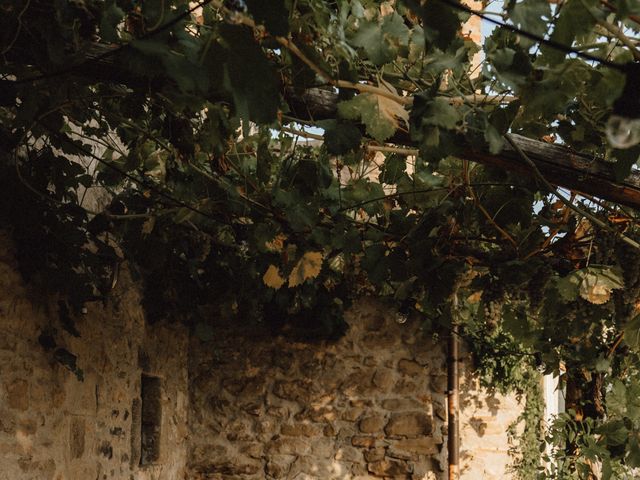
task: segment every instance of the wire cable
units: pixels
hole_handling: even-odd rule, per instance
[[[549,46],[550,47],[567,54],[573,54],[580,58],[598,63],[609,68],[614,69],[623,73],[627,72],[626,66],[609,60],[605,58],[598,57],[571,47],[561,43],[521,29],[513,25],[494,19],[483,13],[475,10],[455,0],[438,0],[454,9],[476,16],[486,21],[529,39]]]

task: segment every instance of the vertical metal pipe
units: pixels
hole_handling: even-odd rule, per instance
[[[457,480],[459,477],[459,452],[460,448],[459,431],[459,328],[454,318],[451,329],[448,345],[448,370],[447,381],[448,389],[447,393],[448,397],[448,458],[449,480]]]

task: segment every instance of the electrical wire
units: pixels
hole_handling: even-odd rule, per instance
[[[573,54],[580,58],[598,63],[604,66],[621,72],[627,74],[626,66],[609,60],[605,58],[598,57],[571,47],[561,43],[521,29],[513,25],[494,19],[483,13],[475,10],[455,0],[438,0],[454,9],[476,16],[486,21],[498,26],[529,39],[540,43],[567,54]]]

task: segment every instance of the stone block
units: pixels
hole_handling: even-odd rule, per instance
[[[388,454],[390,457],[407,459],[415,459],[419,455],[433,455],[439,452],[441,443],[436,442],[435,438],[429,437],[422,437],[418,438],[414,438],[402,439],[391,443],[388,449]]]
[[[414,382],[404,379],[397,382],[393,390],[395,394],[402,395],[415,395],[418,391],[418,387]]]
[[[232,477],[236,477],[244,475],[255,475],[260,469],[260,464],[245,463],[239,460],[227,461],[216,462],[205,465],[199,465],[195,470],[206,478],[217,478],[214,474],[220,474],[223,478]]]
[[[418,409],[426,407],[418,401],[412,398],[393,398],[391,399],[386,399],[382,401],[382,407],[386,410],[393,412],[404,410],[413,410]]]
[[[373,436],[357,435],[352,437],[351,444],[355,447],[372,448],[378,445],[378,439]]]
[[[404,375],[413,376],[420,376],[425,374],[426,370],[418,363],[412,360],[406,359],[400,359],[397,367],[398,371]]]
[[[386,422],[385,417],[381,415],[372,415],[364,418],[360,420],[359,425],[359,430],[363,433],[376,433],[381,432]]]
[[[384,459],[386,451],[384,447],[377,447],[364,451],[364,457],[366,461],[370,463],[379,461]]]
[[[291,465],[295,458],[296,457],[285,455],[272,455],[267,462],[265,468],[265,472],[267,475],[276,479],[281,479],[286,477],[289,472]]]
[[[374,373],[372,383],[382,391],[385,392],[389,391],[394,383],[394,376],[392,371],[384,369],[379,369]]]
[[[310,423],[301,423],[290,424],[286,424],[282,425],[280,433],[285,436],[298,436],[311,437],[319,435],[319,427]]]
[[[17,379],[6,385],[7,403],[9,408],[21,411],[25,411],[29,409],[29,385],[27,381],[23,379]]]
[[[391,416],[385,428],[386,435],[390,437],[415,437],[432,434],[433,426],[432,418],[423,412],[417,412],[396,413]]]
[[[69,448],[71,459],[79,459],[83,456],[85,449],[85,438],[86,428],[85,419],[81,417],[74,417],[71,420],[69,426]]]
[[[352,447],[345,446],[339,448],[334,455],[334,459],[338,461],[343,461],[347,462],[354,463],[362,462],[362,454],[360,450],[356,448]]]
[[[403,461],[389,459],[385,459],[376,462],[372,462],[367,465],[368,471],[373,474],[386,477],[405,476],[412,473],[412,467],[407,463]]]
[[[351,408],[347,408],[342,414],[341,419],[343,420],[352,422],[357,420],[362,414],[364,412],[364,408],[353,407]]]
[[[296,437],[278,437],[267,443],[265,451],[269,454],[298,455],[302,455],[308,453],[310,449],[310,445],[306,440]]]
[[[291,381],[277,381],[274,386],[273,391],[274,395],[282,399],[304,403],[310,402],[314,396],[313,390],[311,384],[302,380],[295,380]]]

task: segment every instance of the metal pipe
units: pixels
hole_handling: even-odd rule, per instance
[[[460,449],[459,426],[459,330],[457,322],[453,319],[449,338],[448,347],[447,395],[448,405],[448,460],[449,480],[457,480],[459,477],[459,457]]]

